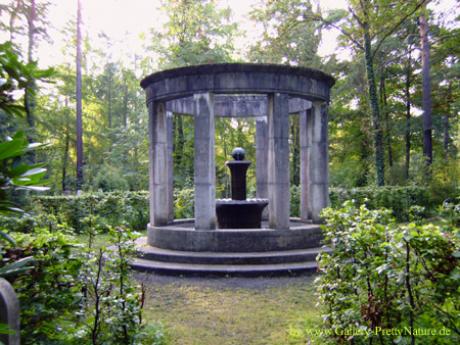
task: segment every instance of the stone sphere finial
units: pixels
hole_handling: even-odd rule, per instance
[[[245,151],[244,149],[240,147],[236,147],[232,152],[232,154],[231,154],[234,159],[235,160],[239,161],[244,160],[245,156]]]

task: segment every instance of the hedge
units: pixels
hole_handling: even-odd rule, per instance
[[[40,196],[34,197],[33,208],[55,216],[79,232],[85,227],[83,220],[90,215],[96,215],[109,225],[114,226],[123,223],[137,230],[145,229],[148,219],[148,191],[128,192],[107,192],[85,193],[78,195]],[[344,201],[354,199],[359,204],[366,204],[367,208],[374,209],[383,207],[393,210],[394,216],[400,221],[407,221],[410,207],[415,205],[424,206],[428,215],[437,206],[431,197],[427,188],[411,186],[409,187],[371,187],[347,189],[331,188],[330,193],[331,206],[335,208],[340,207]],[[175,218],[187,218],[193,216],[194,198],[193,189],[175,190]],[[299,200],[300,188],[296,186],[291,186],[291,216],[299,216]]]

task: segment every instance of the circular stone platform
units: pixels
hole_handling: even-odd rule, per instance
[[[148,227],[148,237],[143,237],[137,240],[136,247],[138,256],[132,263],[133,268],[140,271],[146,271],[164,274],[183,275],[215,275],[252,276],[309,273],[317,272],[317,264],[315,260],[318,253],[327,249],[321,247],[321,241],[322,237],[319,225],[305,223],[295,218],[290,218],[290,230],[277,230],[269,229],[267,222],[262,222],[262,229],[219,229],[206,231],[194,229],[193,219],[183,219],[174,221],[172,225],[157,227]]]
[[[277,230],[269,229],[266,222],[262,222],[262,228],[258,229],[231,229],[197,230],[193,227],[193,220],[188,219],[186,220],[175,220],[173,224],[165,226],[156,227],[148,226],[148,244],[159,248],[184,251],[233,252],[256,252],[301,249],[316,247],[320,246],[321,232],[319,225],[307,224],[291,218],[290,229],[284,230]]]

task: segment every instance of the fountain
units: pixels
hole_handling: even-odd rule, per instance
[[[137,256],[130,265],[137,270],[169,274],[214,275],[237,275],[246,276],[314,272],[317,268],[315,257],[324,250],[321,246],[320,212],[328,203],[328,121],[327,108],[334,79],[323,72],[303,67],[276,65],[236,63],[190,66],[157,72],[143,79],[141,85],[145,90],[149,116],[149,162],[150,218],[146,236],[137,239]],[[246,172],[251,163],[244,158],[244,150],[238,148],[233,151],[233,160],[226,163],[232,174],[231,199],[216,200],[215,147],[215,122],[216,118],[251,118],[255,120],[256,199],[246,199]],[[174,166],[173,161],[174,143],[173,116],[192,116],[194,125],[194,201],[193,218],[175,219],[174,200]],[[300,177],[300,218],[290,217],[290,183],[289,126],[291,119],[299,123]],[[261,220],[262,211],[267,219]]]
[[[245,156],[245,150],[237,146],[232,153],[233,161],[227,161],[226,166],[230,169],[231,175],[231,199],[220,199],[216,200],[216,211],[218,227],[224,229],[261,228],[262,213],[264,209],[268,204],[268,199],[246,199],[246,172],[251,163],[250,161],[244,160]]]

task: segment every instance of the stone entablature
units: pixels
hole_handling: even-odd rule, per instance
[[[231,93],[235,94],[242,93],[284,93],[295,97],[328,102],[330,97],[330,89],[335,82],[332,77],[323,72],[308,68],[266,64],[231,63],[227,64],[212,64],[184,67],[153,73],[141,81],[141,85],[146,91],[147,103],[157,100],[167,101],[172,99],[192,96],[196,93],[210,92],[215,93]]]

